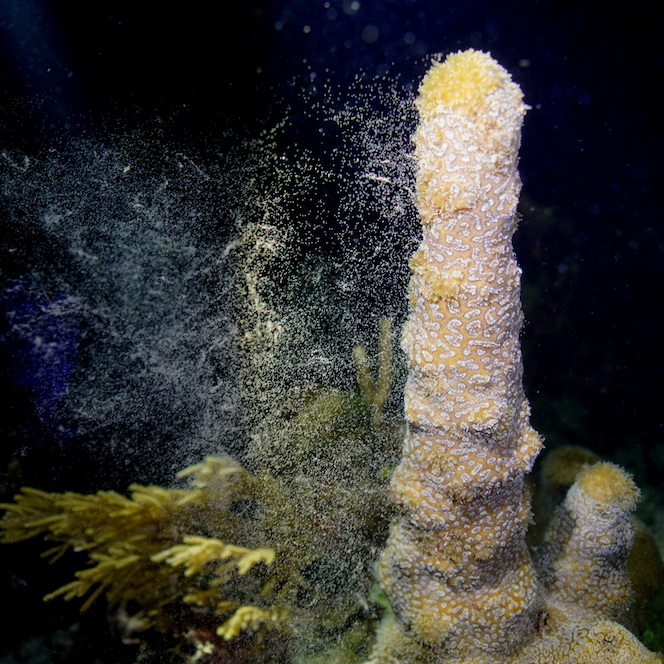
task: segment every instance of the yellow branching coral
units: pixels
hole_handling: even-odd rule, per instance
[[[110,491],[90,495],[49,493],[25,487],[5,509],[0,525],[1,541],[14,542],[41,535],[57,544],[46,553],[54,558],[72,549],[87,552],[89,566],[77,572],[74,580],[48,594],[46,598],[82,599],[85,610],[103,593],[115,605],[140,612],[141,629],[149,627],[184,635],[196,649],[193,662],[235,646],[225,642],[255,640],[256,644],[288,634],[314,641],[328,641],[341,626],[365,619],[366,607],[360,600],[372,584],[371,559],[376,529],[387,523],[379,510],[386,506],[386,479],[369,457],[369,443],[383,439],[387,421],[383,411],[392,381],[391,325],[386,321],[381,324],[377,379],[364,386],[369,391],[356,393],[323,387],[311,391],[275,432],[288,441],[292,457],[285,469],[276,464],[277,473],[265,459],[250,471],[230,457],[210,457],[179,472],[177,478],[188,483],[188,488],[170,489],[132,485],[129,497]],[[313,468],[298,464],[297,451],[307,463],[314,444],[328,455],[347,448],[350,468],[337,466],[344,475],[324,477]],[[332,596],[329,589],[330,561],[345,570]],[[355,499],[361,490],[367,499],[362,503]],[[368,370],[369,360],[363,350],[363,367]]]
[[[155,486],[147,487],[131,485],[131,498],[111,491],[102,491],[89,496],[68,492],[62,494],[50,493],[27,487],[18,494],[14,503],[2,505],[6,512],[2,520],[2,542],[17,542],[45,533],[48,539],[67,541],[70,546],[79,549],[97,548],[106,542],[122,541],[130,534],[132,538],[147,539],[152,534],[150,529],[141,528],[150,524],[169,523],[170,515],[198,496],[194,491],[170,490]]]
[[[219,457],[207,456],[203,462],[189,466],[178,472],[176,477],[181,478],[192,477],[191,486],[194,488],[205,488],[226,478],[230,475],[241,475],[245,472],[242,466],[229,457]]]
[[[235,566],[240,575],[246,574],[253,565],[262,562],[269,565],[274,562],[275,554],[274,550],[270,548],[250,549],[230,544],[225,544],[219,540],[197,536],[186,536],[183,544],[171,547],[151,556],[152,560],[157,563],[165,562],[174,567],[181,566],[185,568],[185,576],[189,577],[199,572],[208,564],[223,561],[232,560],[224,565],[224,570]]]
[[[66,599],[85,598],[82,609],[86,609],[102,593],[117,604],[137,603],[155,626],[164,627],[171,619],[169,605],[176,605],[184,598],[201,605],[205,594],[212,595],[217,612],[233,613],[243,604],[239,601],[222,602],[225,593],[233,593],[223,586],[237,576],[246,576],[257,564],[272,565],[276,551],[267,547],[253,548],[226,543],[217,538],[183,534],[204,515],[245,494],[251,481],[248,473],[228,457],[208,457],[205,461],[182,471],[181,476],[191,478],[192,487],[187,489],[169,489],[132,485],[130,498],[114,492],[100,492],[90,496],[68,492],[63,494],[49,493],[29,488],[23,489],[14,503],[2,505],[6,511],[0,524],[3,542],[15,542],[39,535],[60,543],[44,555],[59,556],[69,549],[88,551],[92,566],[77,572],[75,580],[46,595],[46,600],[61,596]],[[227,531],[230,522],[237,535],[243,536],[236,517],[229,512],[216,518],[216,530],[221,534]],[[265,579],[257,579],[257,593],[265,585]],[[229,488],[236,492],[229,496]]]
[[[111,586],[116,592],[121,588],[125,589],[124,595],[126,600],[130,599],[138,599],[138,585],[136,581],[137,569],[140,565],[141,557],[136,548],[130,544],[117,543],[110,546],[107,553],[92,553],[89,558],[96,564],[92,567],[77,572],[75,580],[46,595],[43,599],[48,600],[61,596],[67,600],[88,596],[82,605],[81,610],[86,610],[102,592]],[[128,590],[133,587],[133,591]]]
[[[273,624],[283,622],[284,618],[287,614],[274,609],[263,609],[259,607],[251,606],[243,606],[236,610],[232,617],[227,620],[222,626],[217,629],[217,634],[225,640],[229,640],[241,633],[244,630],[250,629],[256,631],[264,623],[269,623]]]

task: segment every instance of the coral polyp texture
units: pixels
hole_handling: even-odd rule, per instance
[[[422,83],[416,104],[421,118],[414,138],[417,167],[416,198],[424,238],[411,260],[410,313],[401,338],[409,368],[405,391],[405,427],[389,394],[401,371],[393,353],[392,322],[382,319],[375,352],[370,354],[352,333],[343,338],[349,382],[332,370],[320,336],[326,333],[321,312],[336,291],[314,289],[311,283],[327,279],[323,263],[301,264],[308,280],[290,279],[283,265],[298,262],[287,227],[266,213],[261,222],[247,221],[233,246],[236,260],[237,383],[246,438],[242,457],[212,456],[178,473],[179,488],[131,485],[128,497],[110,490],[88,495],[23,488],[0,519],[0,542],[16,542],[40,536],[54,544],[46,554],[54,559],[78,551],[84,568],[45,598],[79,599],[84,609],[105,594],[126,646],[136,645],[135,661],[163,664],[167,662],[305,664],[452,664],[655,664],[664,658],[647,650],[636,637],[664,571],[652,536],[631,514],[640,491],[626,471],[581,448],[559,448],[545,464],[534,502],[538,526],[533,529],[529,485],[525,480],[543,444],[529,422],[529,407],[522,384],[520,273],[512,248],[520,183],[517,167],[521,124],[527,109],[518,86],[488,54],[469,50],[435,63]],[[323,304],[309,305],[304,286],[327,295]]]
[[[406,432],[401,460],[392,478],[393,499],[400,511],[378,565],[378,575],[394,612],[382,624],[372,658],[373,663],[452,662],[534,664],[614,662],[661,662],[663,658],[648,651],[617,621],[627,616],[633,597],[626,562],[634,537],[629,513],[634,507],[639,493],[629,476],[617,466],[598,463],[581,472],[554,516],[545,537],[539,572],[524,540],[531,517],[529,496],[523,482],[541,447],[541,439],[529,424],[529,406],[522,387],[520,272],[512,248],[520,183],[517,167],[522,121],[526,110],[521,91],[506,71],[486,53],[469,50],[435,63],[422,82],[416,103],[421,119],[415,135],[417,170],[417,204],[424,238],[411,260],[410,314],[401,339],[410,367],[405,393]]]

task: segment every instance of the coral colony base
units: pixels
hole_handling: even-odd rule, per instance
[[[521,123],[526,110],[520,89],[489,55],[469,49],[434,64],[421,85],[417,105],[421,119],[416,133],[417,203],[424,240],[411,259],[410,312],[402,342],[410,368],[405,393],[406,429],[402,456],[391,478],[392,507],[387,499],[388,468],[395,463],[403,426],[383,412],[392,380],[391,324],[382,322],[376,373],[364,348],[354,349],[359,389],[354,393],[326,387],[282,389],[279,364],[283,330],[260,289],[261,251],[279,251],[280,229],[267,223],[247,225],[240,240],[238,279],[240,369],[251,434],[244,466],[229,457],[211,457],[179,474],[191,483],[180,489],[132,486],[130,498],[112,492],[55,494],[26,488],[4,509],[2,541],[13,542],[41,535],[58,543],[48,554],[57,557],[71,548],[87,552],[92,564],[50,596],[85,597],[84,609],[103,592],[142,637],[141,661],[370,662],[374,664],[655,664],[664,658],[645,649],[633,635],[661,576],[661,561],[648,532],[629,517],[639,491],[624,470],[576,447],[559,450],[548,459],[535,505],[539,524],[525,539],[531,516],[526,477],[541,447],[540,437],[529,425],[529,407],[522,388],[520,274],[511,246],[520,186],[517,165]],[[373,588],[373,562],[393,518],[376,570],[386,597]],[[149,628],[170,638],[150,649]],[[254,394],[265,383],[273,390]],[[373,647],[373,627],[381,619]]]
[[[520,185],[517,164],[522,120],[526,110],[519,87],[489,55],[471,50],[451,55],[443,64],[434,64],[421,85],[416,104],[421,118],[415,137],[417,168],[417,205],[423,228],[423,241],[411,260],[410,315],[401,341],[410,363],[405,396],[406,433],[402,458],[392,478],[392,493],[400,511],[379,564],[379,578],[391,602],[393,614],[382,626],[371,662],[565,663],[618,662],[657,662],[663,659],[645,650],[632,634],[618,623],[628,615],[632,594],[626,561],[634,538],[629,512],[635,507],[639,491],[621,468],[602,462],[581,470],[544,536],[539,574],[525,543],[530,510],[524,479],[541,447],[540,436],[529,426],[529,407],[522,388],[520,274],[511,245]]]

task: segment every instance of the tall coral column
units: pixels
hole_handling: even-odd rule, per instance
[[[534,632],[540,603],[539,587],[524,537],[531,513],[523,481],[541,447],[540,439],[529,423],[529,407],[522,388],[520,274],[511,245],[520,185],[517,164],[522,120],[526,110],[519,87],[488,54],[471,50],[449,56],[445,62],[434,64],[421,85],[416,104],[421,118],[415,137],[417,165],[417,204],[423,227],[423,241],[411,259],[410,314],[401,341],[410,365],[404,405],[408,428],[401,461],[392,480],[393,497],[403,514],[393,525],[388,543],[379,564],[379,577],[391,601],[397,623],[390,628],[421,643],[449,656],[510,652]]]

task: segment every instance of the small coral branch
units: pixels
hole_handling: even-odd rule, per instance
[[[382,318],[379,325],[379,335],[378,366],[375,380],[371,367],[368,354],[364,346],[358,345],[353,348],[353,355],[357,374],[358,384],[362,393],[368,402],[373,405],[377,413],[382,412],[392,387],[394,363],[393,352],[394,354],[393,328],[392,321],[387,318]]]
[[[220,566],[219,573],[235,566],[239,575],[244,575],[256,564],[262,562],[270,566],[274,561],[275,551],[270,548],[250,549],[230,544],[225,544],[219,540],[197,536],[186,536],[183,544],[176,545],[151,556],[152,561],[158,563],[165,562],[174,567],[181,566],[185,568],[185,576],[189,577],[200,572],[206,565],[232,559],[228,564]]]
[[[285,610],[271,609],[265,609],[253,606],[244,606],[237,609],[232,616],[221,626],[217,630],[217,634],[227,641],[237,636],[244,630],[249,630],[256,631],[265,623],[275,624],[284,623],[287,618],[288,614]]]
[[[140,569],[141,557],[136,548],[129,545],[116,544],[109,547],[108,553],[98,553],[93,552],[89,559],[97,565],[77,572],[75,580],[46,595],[43,599],[48,600],[61,596],[66,600],[87,597],[81,607],[82,612],[87,610],[98,597],[111,586],[117,593],[117,589],[125,589],[123,593],[125,600],[138,598],[136,578]]]

